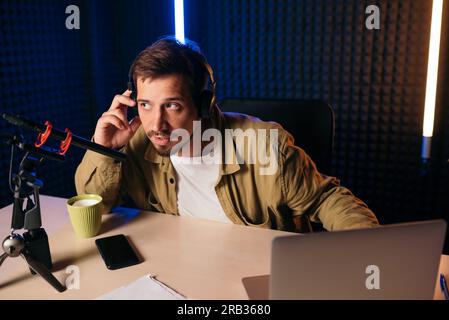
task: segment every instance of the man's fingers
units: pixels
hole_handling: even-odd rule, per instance
[[[128,125],[128,121],[125,115],[125,111],[124,113],[122,109],[113,109],[108,111],[104,113],[103,112],[103,116],[106,116],[111,115],[115,116],[120,119],[123,124],[124,124],[127,129]]]
[[[105,128],[110,127],[108,126],[112,125],[121,130],[127,129],[126,128],[126,127],[122,120],[116,116],[112,114],[106,114],[108,115],[103,115],[99,120],[100,127]]]
[[[130,97],[132,92],[131,90],[127,89],[122,95],[127,96],[125,97]]]
[[[109,109],[110,110],[114,109],[118,109],[124,106],[130,107],[134,107],[135,106],[135,102],[134,100],[130,98],[131,91],[126,90],[124,94],[120,95],[116,95],[113,100]]]
[[[131,120],[129,124],[130,128],[133,131],[131,132],[136,132],[140,125],[141,125],[141,121],[139,117],[140,116],[137,116],[135,117]]]

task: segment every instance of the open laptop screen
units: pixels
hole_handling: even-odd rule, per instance
[[[429,221],[389,225],[375,228],[277,237],[273,240],[272,247],[271,270],[269,286],[269,299],[432,299],[447,225],[444,220]]]

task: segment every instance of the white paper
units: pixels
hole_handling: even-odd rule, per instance
[[[97,298],[97,300],[183,300],[187,298],[185,297],[156,279],[153,275],[146,275],[127,285],[117,289],[109,293],[103,295]]]

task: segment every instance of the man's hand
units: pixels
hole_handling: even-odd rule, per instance
[[[94,142],[109,148],[117,149],[127,144],[137,130],[141,123],[140,119],[137,115],[128,124],[127,117],[127,111],[128,107],[137,107],[135,101],[130,98],[131,91],[127,90],[121,95],[116,95],[114,98],[108,111],[102,114],[97,123],[94,135]]]

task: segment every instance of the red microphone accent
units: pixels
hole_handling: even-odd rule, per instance
[[[39,133],[37,139],[35,143],[35,147],[39,148],[43,145],[44,145],[51,133],[53,127],[50,121],[47,120],[45,123],[46,127],[45,131],[42,135],[42,133]]]
[[[66,138],[62,141],[60,145],[60,149],[59,153],[60,155],[64,155],[68,150],[70,146],[72,139],[72,131],[71,133],[70,129],[66,128],[65,131],[67,134]]]

